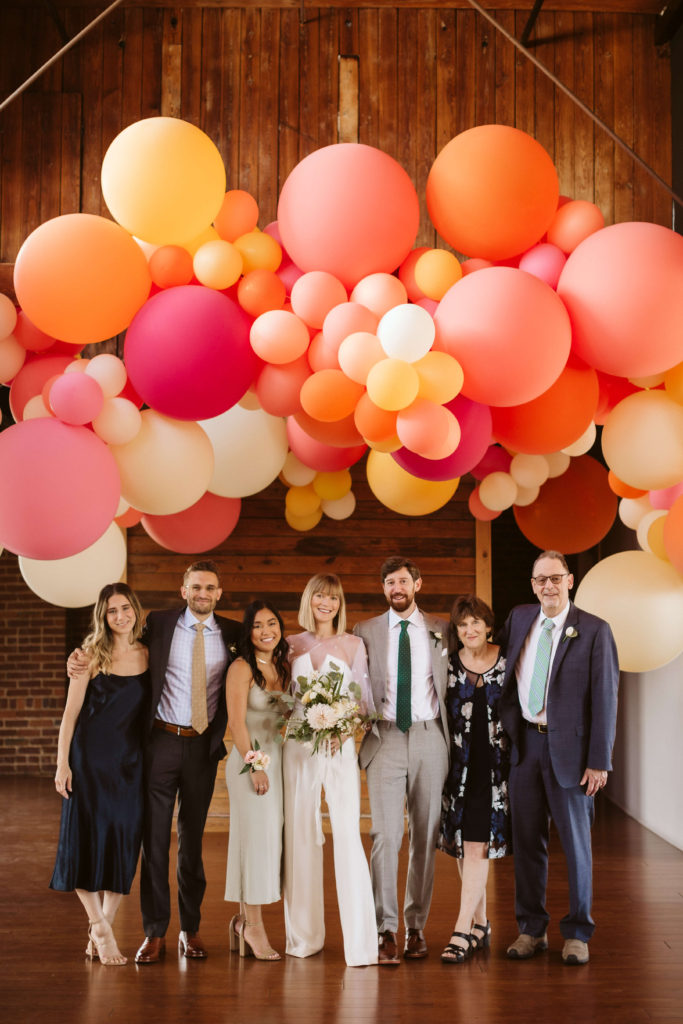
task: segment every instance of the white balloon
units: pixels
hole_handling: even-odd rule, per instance
[[[562,449],[562,452],[573,457],[579,456],[588,452],[592,447],[595,441],[597,435],[597,431],[595,423],[591,422],[582,435],[570,445]]]
[[[280,473],[287,457],[288,447],[285,419],[271,415],[260,409],[252,410],[236,405],[224,413],[209,420],[200,421],[199,426],[205,431],[212,445],[215,459],[213,475],[207,489],[220,496],[237,498],[252,495],[267,487]]]
[[[402,304],[392,308],[381,317],[376,333],[387,356],[410,362],[415,362],[424,357],[431,348],[435,338],[435,325],[432,317],[426,310],[415,304]]]
[[[21,573],[29,588],[44,601],[60,607],[71,608],[83,607],[94,603],[101,589],[106,585],[121,580],[126,568],[126,543],[123,531],[113,522],[101,537],[86,549],[70,557],[52,560],[37,560],[19,556],[18,562]]]
[[[608,621],[615,636],[620,667],[623,671],[642,672],[653,670],[670,662],[683,652],[683,580],[671,565],[644,551],[624,551],[608,557],[591,568],[578,587],[575,598],[577,606]]]

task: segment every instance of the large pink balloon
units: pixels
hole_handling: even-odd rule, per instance
[[[453,454],[442,459],[433,460],[417,455],[404,447],[392,453],[394,460],[406,471],[422,479],[434,481],[446,481],[464,475],[480,462],[487,450],[491,439],[492,420],[490,408],[459,395],[445,406],[455,415],[461,429],[461,440]]]
[[[618,223],[597,231],[581,242],[569,257],[560,277],[557,290],[568,310],[572,322],[574,351],[587,363],[600,371],[620,377],[637,377],[655,374],[668,369],[683,360],[683,237],[667,228],[649,223]]]
[[[357,445],[345,447],[333,447],[315,439],[306,433],[293,416],[287,418],[287,435],[290,448],[293,453],[304,465],[321,472],[333,472],[343,469],[347,469],[361,458],[367,449],[366,445]]]
[[[184,510],[170,515],[143,515],[141,521],[143,527],[150,537],[160,546],[179,553],[189,554],[208,551],[218,546],[231,534],[239,519],[241,508],[241,499],[222,497],[207,491],[195,504]]]
[[[465,377],[462,392],[466,397],[487,405],[511,406],[530,401],[548,389],[558,377],[566,363],[571,343],[571,328],[567,311],[555,292],[541,280],[520,270],[507,267],[491,267],[468,275],[451,287],[439,304],[435,314],[436,334],[435,348],[449,353],[460,363]]]
[[[308,155],[293,170],[283,185],[278,204],[278,227],[285,248],[296,265],[305,271],[323,270],[335,275],[348,289],[366,275],[376,272],[393,272],[403,261],[414,243],[419,225],[419,203],[415,189],[406,171],[389,155],[367,145],[344,143],[325,147]]]
[[[38,418],[13,425],[0,434],[0,545],[19,555],[34,559],[47,560],[70,557],[93,544],[106,530],[115,515],[120,496],[120,480],[115,460],[106,445],[87,428],[67,425],[53,418]]]
[[[158,293],[150,299],[135,317],[126,335],[124,354],[129,377],[136,390],[148,405],[170,417],[183,420],[209,419],[223,413],[241,399],[253,381],[259,363],[249,344],[250,318],[231,298],[212,289],[190,285],[172,288]]]

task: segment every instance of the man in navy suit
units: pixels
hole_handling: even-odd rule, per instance
[[[540,604],[514,607],[506,622],[503,641],[507,660],[506,676],[499,706],[501,720],[512,741],[510,791],[515,874],[516,913],[520,934],[506,952],[510,959],[527,959],[548,946],[546,931],[549,918],[545,905],[547,880],[549,822],[552,817],[566,857],[569,881],[570,912],[559,923],[565,941],[561,957],[566,964],[583,964],[589,960],[588,943],[593,932],[591,827],[594,815],[594,795],[606,785],[615,733],[619,671],[615,643],[608,623],[575,607],[568,598],[574,581],[564,556],[556,551],[545,551],[535,559],[530,585]]]

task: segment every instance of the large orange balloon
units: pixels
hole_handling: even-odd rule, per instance
[[[427,180],[426,195],[430,218],[440,235],[456,250],[469,256],[501,260],[526,251],[541,238],[555,214],[559,193],[557,172],[546,150],[529,135],[513,127],[492,124],[475,127],[459,134],[447,144],[434,161]]]
[[[571,460],[569,467],[561,476],[549,479],[542,487],[538,498],[530,505],[513,509],[518,527],[528,540],[542,550],[558,550],[568,554],[584,551],[594,546],[606,535],[613,523],[617,512],[617,498],[608,485],[606,469],[591,457],[586,455]]]
[[[571,343],[571,326],[565,307],[552,288],[536,277],[514,268],[492,267],[466,276],[446,293],[435,313],[436,334],[435,349],[448,352],[459,362],[464,373],[463,395],[483,404],[507,407],[530,401],[544,392],[557,380],[567,361]]]
[[[547,391],[529,402],[506,408],[492,408],[493,435],[500,444],[515,451],[530,454],[542,454],[563,449],[579,438],[591,423],[597,404],[599,392],[597,374],[593,369],[573,363],[567,365],[558,378]]]
[[[46,221],[28,236],[17,256],[14,272],[14,283],[18,301],[32,323],[49,335],[72,344],[96,343],[114,336],[127,328],[135,314],[147,299],[151,285],[150,273],[142,250],[122,227],[102,217],[86,214],[69,214]]]
[[[375,272],[393,272],[405,258],[413,245],[419,226],[419,202],[413,183],[404,169],[388,154],[367,145],[346,143],[324,147],[308,155],[293,170],[283,185],[278,204],[278,225],[284,246],[294,263],[304,271],[323,270],[334,274],[348,289],[365,276]]]
[[[683,359],[683,237],[660,225],[640,222],[616,224],[595,232],[581,242],[569,257],[560,277],[557,290],[568,309],[572,323],[574,352],[588,364],[613,376],[635,378],[666,371]]]

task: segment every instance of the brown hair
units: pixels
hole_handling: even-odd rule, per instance
[[[382,585],[388,576],[403,568],[409,572],[413,580],[416,581],[421,578],[421,574],[417,565],[411,560],[402,556],[399,555],[388,558],[383,564],[380,569]]]
[[[94,668],[108,674],[111,669],[114,638],[107,620],[107,608],[109,600],[116,595],[122,595],[128,600],[135,614],[136,620],[129,636],[129,643],[132,645],[136,643],[142,632],[144,617],[139,600],[127,583],[117,582],[103,587],[93,608],[91,631],[84,640],[82,646],[90,660],[90,668]]]
[[[190,574],[194,572],[206,572],[214,574],[217,579],[219,587],[221,586],[220,574],[217,566],[215,562],[211,560],[201,560],[191,564],[185,571],[183,577],[183,585],[187,585],[187,580]]]
[[[457,627],[465,618],[470,617],[483,620],[487,627],[487,632],[492,630],[495,621],[493,612],[486,602],[471,593],[455,599],[451,610],[448,633],[448,649],[451,653],[457,649],[459,645]]]

